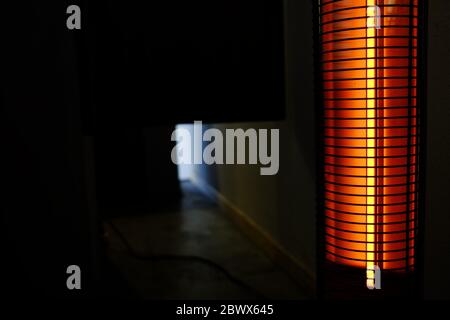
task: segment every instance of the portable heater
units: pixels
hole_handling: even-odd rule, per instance
[[[421,132],[421,97],[423,54],[424,0],[322,0],[315,3],[316,9],[318,94],[321,144],[319,178],[320,183],[319,246],[321,259],[322,287],[331,296],[337,292],[355,293],[359,296],[374,295],[401,295],[416,291],[418,286],[417,275],[421,222],[420,204],[422,193],[420,174]]]

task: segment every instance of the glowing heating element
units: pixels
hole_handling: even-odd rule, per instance
[[[324,179],[325,235],[327,260],[342,264],[364,268],[378,267],[384,269],[408,271],[415,268],[415,244],[417,224],[417,171],[418,132],[416,90],[418,0],[321,0],[320,4],[321,50],[324,117]]]

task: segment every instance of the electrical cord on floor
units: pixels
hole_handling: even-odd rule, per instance
[[[241,280],[235,277],[227,270],[225,268],[211,260],[199,256],[191,255],[178,255],[168,254],[146,255],[142,255],[136,252],[123,234],[113,222],[109,221],[105,221],[117,235],[128,252],[130,256],[138,260],[153,261],[172,260],[176,260],[201,263],[215,269],[219,271],[231,282],[240,287],[246,291],[250,293],[259,299],[268,300],[265,296]]]

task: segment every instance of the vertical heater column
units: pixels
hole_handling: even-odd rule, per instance
[[[338,264],[361,268],[377,266],[382,270],[402,272],[413,270],[415,265],[416,247],[418,172],[418,152],[417,71],[417,51],[419,0],[322,0],[319,5],[320,25],[322,95],[324,112],[324,184],[325,246],[327,260]]]

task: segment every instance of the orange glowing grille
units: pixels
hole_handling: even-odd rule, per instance
[[[418,0],[321,0],[320,7],[322,79],[323,83],[324,127],[325,235],[327,260],[347,265],[365,268],[377,264],[381,269],[400,270],[413,270],[415,263],[415,240],[417,224],[418,129],[416,91]]]

